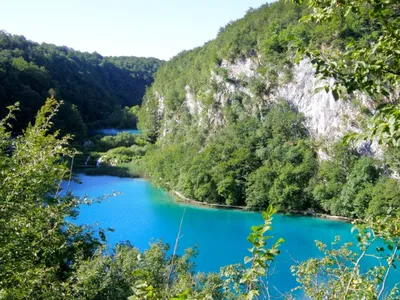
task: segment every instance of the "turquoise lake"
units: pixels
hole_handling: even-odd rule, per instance
[[[119,133],[124,132],[128,132],[132,134],[139,134],[141,133],[140,130],[134,129],[122,129],[108,128],[104,128],[106,129],[101,129],[90,131],[89,134],[93,134],[106,135],[116,136]]]
[[[80,176],[82,184],[72,183],[70,187],[75,195],[87,195],[93,198],[119,191],[120,195],[110,197],[102,202],[82,207],[78,218],[74,222],[80,224],[92,224],[96,223],[103,228],[112,228],[116,231],[107,233],[108,243],[112,245],[120,241],[128,240],[135,246],[142,250],[148,249],[150,240],[161,239],[173,246],[176,238],[182,213],[186,209],[178,252],[182,253],[183,249],[197,245],[200,253],[195,261],[197,271],[207,272],[211,271],[218,272],[221,267],[229,264],[243,263],[243,258],[249,254],[248,249],[250,245],[247,240],[251,226],[260,224],[264,221],[259,213],[240,211],[207,208],[175,203],[172,197],[164,191],[153,187],[149,182],[143,179],[132,179],[107,176]],[[285,241],[281,248],[281,254],[277,257],[273,274],[270,278],[270,283],[284,293],[296,286],[296,282],[290,271],[290,266],[294,264],[292,258],[301,261],[321,255],[315,245],[315,240],[319,240],[325,243],[329,243],[339,234],[344,242],[355,241],[350,232],[351,225],[343,222],[298,216],[274,215],[272,237],[283,237]],[[398,282],[399,276],[398,272],[391,277],[391,283]]]

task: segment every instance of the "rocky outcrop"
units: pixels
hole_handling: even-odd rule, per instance
[[[350,130],[355,130],[356,119],[360,115],[359,110],[355,108],[350,101],[342,100],[336,102],[331,93],[324,91],[315,91],[319,88],[323,87],[327,83],[315,78],[315,72],[308,60],[304,60],[294,67],[293,72],[293,81],[282,86],[274,93],[275,98],[280,99],[284,99],[306,117],[306,126],[314,137],[322,138],[335,139],[342,136],[346,132]]]
[[[234,95],[240,94],[251,99],[248,109],[249,113],[259,110],[259,106],[274,102],[285,101],[305,117],[305,124],[311,136],[315,139],[331,142],[340,139],[346,132],[359,130],[362,117],[360,107],[363,106],[372,109],[364,97],[356,100],[352,99],[336,101],[331,94],[322,89],[329,82],[323,81],[315,77],[315,72],[309,60],[305,59],[291,69],[292,74],[290,81],[282,80],[283,75],[279,73],[277,81],[272,85],[268,78],[257,71],[261,65],[260,58],[256,57],[239,60],[234,62],[222,61],[219,72],[212,71],[210,75],[210,87],[214,82],[218,87],[217,91],[211,92],[210,88],[203,94],[212,96],[213,105],[206,106],[201,99],[200,95],[193,93],[189,84],[185,88],[186,95],[184,103],[190,116],[198,126],[210,126],[216,129],[225,123],[223,109],[231,100]],[[172,123],[179,124],[179,116],[162,121],[161,135],[165,136],[171,131],[169,127]],[[256,96],[250,87],[255,79],[267,89],[260,95]],[[159,102],[158,113],[162,115],[165,109],[163,96],[155,92]],[[370,145],[363,146],[365,152],[371,151]],[[324,159],[324,154],[320,151],[320,158]]]
[[[353,103],[347,100],[335,101],[331,93],[316,90],[328,83],[315,78],[315,72],[309,60],[305,59],[298,64],[294,66],[292,70],[292,79],[289,83],[281,84],[275,89],[263,100],[277,102],[282,100],[286,101],[299,112],[304,114],[306,121],[306,126],[314,138],[321,138],[336,139],[342,136],[345,132],[357,130],[358,119],[361,117],[359,108],[355,107]],[[263,78],[261,75],[256,73],[257,65],[257,61],[247,60],[233,64],[223,63],[222,66],[227,68],[229,76],[233,78],[244,78],[248,81],[252,80],[254,77]],[[246,90],[240,89],[249,95],[253,96],[250,91]],[[231,87],[235,92],[238,88],[231,84]],[[263,79],[266,85],[268,84],[267,79]]]

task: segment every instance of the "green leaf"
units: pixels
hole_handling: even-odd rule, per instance
[[[332,89],[332,94],[334,98],[335,101],[339,100],[340,97],[338,92],[337,89]]]
[[[253,258],[251,257],[246,256],[244,259],[244,263],[247,264],[253,260]]]

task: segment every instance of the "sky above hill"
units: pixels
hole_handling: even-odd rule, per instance
[[[34,0],[0,0],[0,29],[13,34],[23,35],[28,39],[39,43],[44,42],[67,46],[82,51],[97,52],[105,56],[150,56],[165,59],[169,59],[183,50],[187,50],[199,46],[216,37],[218,30],[229,22],[242,17],[250,7],[256,8],[267,2],[267,0],[115,0]]]

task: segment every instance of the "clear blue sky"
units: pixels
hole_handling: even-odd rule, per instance
[[[243,16],[249,7],[257,8],[268,0],[0,0],[0,30],[4,30],[10,33],[23,35],[30,40],[68,46],[81,51],[97,52],[103,55],[151,56],[163,59],[169,59],[181,51],[200,46],[215,37],[219,29],[231,20],[235,20]]]

